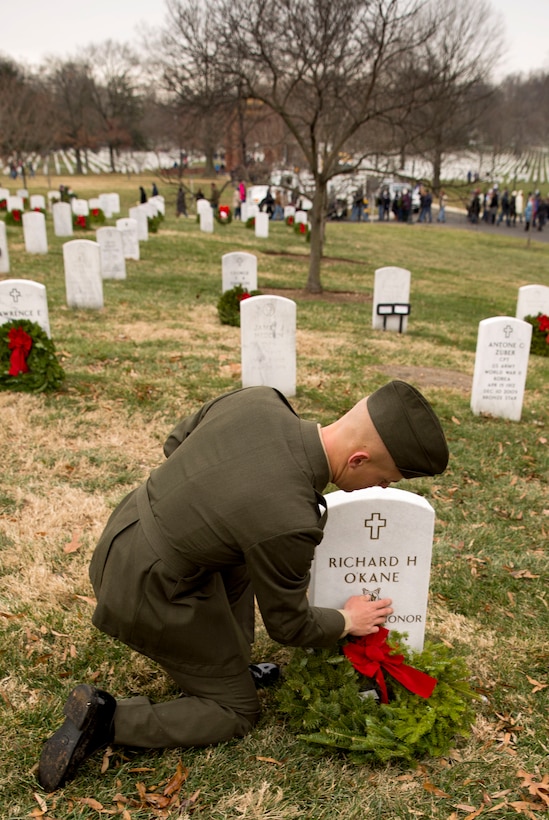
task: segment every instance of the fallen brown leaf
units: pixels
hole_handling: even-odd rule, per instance
[[[72,540],[66,544],[64,548],[64,552],[68,554],[78,551],[82,545],[80,541],[80,536],[83,530],[75,530],[72,535]]]

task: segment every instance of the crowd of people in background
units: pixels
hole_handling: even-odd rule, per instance
[[[472,224],[477,224],[481,221],[488,224],[498,226],[505,222],[505,227],[516,227],[517,223],[524,226],[524,230],[536,229],[541,232],[549,217],[549,198],[542,196],[539,190],[529,193],[525,196],[522,190],[511,190],[505,188],[500,193],[499,184],[494,184],[490,189],[483,193],[478,187],[472,192],[467,211],[467,217]]]

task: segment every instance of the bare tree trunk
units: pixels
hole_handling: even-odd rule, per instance
[[[306,287],[307,291],[313,293],[322,293],[321,276],[321,261],[323,253],[324,227],[324,204],[327,191],[327,186],[326,182],[317,181],[316,187],[313,199],[313,206],[310,212],[310,227],[311,231],[310,238],[310,255],[309,272]]]

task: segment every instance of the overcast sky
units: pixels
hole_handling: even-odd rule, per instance
[[[0,28],[0,52],[21,62],[37,66],[48,54],[63,58],[76,55],[79,49],[92,43],[99,44],[108,39],[137,45],[140,41],[139,33],[144,26],[159,27],[164,21],[166,12],[164,0],[93,0],[84,4],[71,0],[24,0],[24,10],[13,6],[9,12],[5,7]],[[503,16],[507,46],[496,80],[506,74],[543,68],[549,70],[549,0],[492,0],[493,9]]]

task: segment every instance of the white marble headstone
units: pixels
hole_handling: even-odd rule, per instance
[[[10,191],[6,188],[0,187],[0,202],[5,201],[7,202],[7,200],[10,195]]]
[[[516,311],[516,318],[523,320],[527,316],[531,316],[535,317],[540,313],[545,315],[549,315],[549,286],[545,286],[540,284],[533,284],[520,287],[518,291],[518,295]]]
[[[61,193],[57,190],[51,190],[47,192],[48,205],[50,210],[55,202],[61,201]]]
[[[9,251],[7,242],[6,227],[5,222],[0,219],[0,273],[10,273],[10,268]]]
[[[103,290],[101,268],[100,250],[98,243],[90,240],[72,240],[64,243],[63,251],[67,305],[71,308],[82,309],[103,309]]]
[[[392,598],[394,612],[385,623],[386,628],[408,633],[407,643],[419,652],[423,648],[428,598],[435,513],[428,501],[421,496],[401,489],[373,487],[348,493],[339,491],[327,495],[328,518],[322,542],[316,547],[311,573],[309,595],[310,605],[341,609],[351,595],[368,595],[372,599]]]
[[[33,194],[30,198],[30,208],[33,209],[37,208],[45,211],[46,207],[45,197],[40,194]]]
[[[17,196],[9,196],[6,201],[7,203],[7,211],[11,212],[11,211],[15,210],[24,211],[24,202],[22,197],[15,195]]]
[[[140,252],[138,234],[138,228],[136,220],[131,218],[121,218],[116,221],[116,228],[121,232],[122,236],[124,255],[124,259],[140,260]]]
[[[296,394],[296,302],[284,297],[265,295],[248,297],[240,302],[241,344],[242,386],[267,385],[276,388],[289,397]]]
[[[96,237],[100,250],[102,279],[126,279],[126,268],[122,236],[122,232],[118,229],[114,227],[105,226],[97,229],[96,233]]]
[[[31,280],[19,279],[10,279],[0,282],[0,324],[19,319],[24,319],[37,323],[50,338],[50,328],[46,289],[43,284]]]
[[[257,289],[257,257],[253,254],[246,252],[230,252],[222,255],[222,292],[229,290],[238,285],[249,292]]]
[[[294,206],[288,205],[284,207],[284,219],[286,219],[290,217],[295,218],[296,209]]]
[[[68,237],[73,235],[73,216],[70,203],[58,201],[53,203],[52,210],[54,229],[55,236],[62,237]]]
[[[202,208],[199,213],[200,227],[201,232],[214,233],[214,219],[212,207],[208,205],[208,209]]]
[[[308,216],[306,211],[302,210],[296,210],[294,216],[294,220],[296,224],[302,224],[300,223],[306,224],[308,220]]]
[[[48,254],[48,247],[45,216],[42,212],[30,211],[22,215],[25,249],[27,253],[44,254]]]
[[[151,203],[155,206],[158,212],[164,216],[165,214],[165,198],[161,195],[157,195],[150,198],[149,201]]]
[[[129,217],[135,220],[137,225],[137,233],[139,241],[148,241],[148,209],[146,204],[144,204],[129,208]]]
[[[211,206],[208,200],[204,198],[200,198],[202,199],[197,200],[196,205],[197,214],[199,215],[203,212],[208,212],[211,210]]]
[[[73,213],[77,216],[89,216],[90,207],[87,200],[74,197],[71,200],[71,205]]]
[[[399,267],[387,266],[376,270],[374,276],[374,286],[372,320],[372,328],[377,329],[382,329],[401,332],[406,332],[407,328],[410,298],[411,271]]]
[[[269,214],[261,212],[256,215],[255,221],[255,236],[259,238],[268,238],[269,234]]]
[[[533,327],[530,323],[511,317],[493,317],[479,322],[471,402],[472,412],[476,415],[485,414],[517,421],[521,418],[531,339]]]
[[[29,191],[25,188],[21,188],[16,191],[16,195],[22,198],[23,199],[28,199],[29,195]]]

